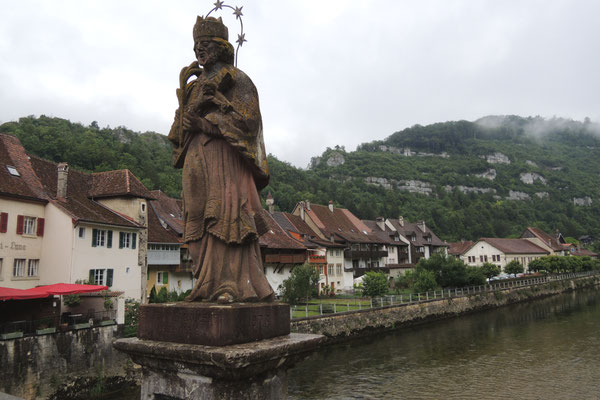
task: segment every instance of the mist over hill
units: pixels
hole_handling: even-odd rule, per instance
[[[560,230],[564,235],[576,237],[586,234],[600,236],[600,126],[587,120],[582,122],[557,118],[506,116],[488,116],[475,121],[453,121],[423,126],[417,125],[394,133],[385,139],[362,144],[354,151],[346,151],[343,145],[328,149],[313,159],[308,169],[299,169],[269,154],[272,181],[262,193],[263,198],[271,191],[278,209],[290,211],[300,199],[325,205],[330,199],[338,206],[347,208],[363,219],[403,216],[411,221],[424,220],[442,239],[451,240],[517,236],[528,226],[535,226],[550,232]],[[181,190],[181,172],[171,167],[171,148],[166,136],[152,132],[138,133],[123,127],[101,128],[93,123],[87,127],[64,119],[41,116],[25,118],[0,125],[0,131],[17,135],[29,153],[57,162],[66,161],[73,167],[87,171],[99,171],[128,168],[150,189],[159,189],[178,198]]]

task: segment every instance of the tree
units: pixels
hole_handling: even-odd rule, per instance
[[[308,301],[311,296],[313,289],[318,286],[319,275],[316,269],[307,264],[293,268],[289,278],[285,280],[280,287],[283,301],[292,304],[296,304],[302,300]]]
[[[516,274],[522,273],[524,270],[523,265],[516,260],[512,260],[505,266],[504,271],[508,274],[514,274],[516,278]]]
[[[425,292],[436,289],[438,285],[435,278],[435,274],[431,271],[423,269],[420,269],[415,273],[416,277],[413,286],[413,290],[417,292]]]
[[[371,271],[367,271],[363,278],[363,295],[371,297],[378,297],[386,294],[389,288],[387,278],[385,274],[381,272]]]
[[[488,262],[485,262],[480,268],[484,275],[488,280],[500,274],[501,270],[498,266]]]

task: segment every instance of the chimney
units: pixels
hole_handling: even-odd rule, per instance
[[[57,198],[67,198],[67,191],[68,169],[68,164],[64,162],[58,164],[57,168],[58,172],[57,183]]]
[[[305,213],[304,206],[305,206],[303,201],[301,201],[299,202],[300,210],[300,217],[304,222],[305,218]]]
[[[426,232],[426,228],[425,221],[419,221],[417,224],[417,225],[421,231],[425,233]]]
[[[376,223],[379,228],[383,231],[385,231],[385,222],[383,217],[377,217],[376,219]]]
[[[266,199],[266,205],[267,203],[269,213],[272,214],[274,213],[274,199],[271,193],[272,192],[269,192]]]
[[[399,216],[398,220],[399,224],[399,225],[403,227],[404,225],[404,220],[403,216]]]
[[[334,201],[330,200],[328,205],[330,212],[333,212],[334,210],[333,202]]]

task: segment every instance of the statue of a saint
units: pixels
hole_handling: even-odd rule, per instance
[[[257,91],[249,77],[233,65],[234,49],[228,41],[228,30],[221,19],[198,17],[193,32],[196,61],[181,70],[180,87],[177,91],[179,105],[169,136],[174,148],[174,166],[183,169],[184,239],[193,260],[193,273],[197,281],[187,301],[216,301],[220,303],[262,301],[273,301],[274,294],[263,272],[258,236],[263,228],[259,190],[268,185],[269,175],[262,133],[262,124]]]

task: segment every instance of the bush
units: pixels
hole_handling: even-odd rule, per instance
[[[285,280],[280,287],[283,301],[292,304],[297,304],[302,300],[308,301],[318,286],[319,274],[316,269],[307,264],[293,268],[289,278]]]
[[[378,297],[386,294],[389,288],[388,284],[388,280],[385,274],[381,272],[373,271],[369,271],[364,275],[362,284],[363,288],[362,292],[364,296],[374,297]]]
[[[435,290],[438,285],[436,281],[434,272],[425,269],[421,269],[416,272],[413,286],[413,290],[420,293],[423,292],[427,292],[431,290]]]
[[[516,260],[512,260],[505,266],[504,271],[508,274],[514,274],[516,277],[516,274],[523,273],[524,271],[523,265],[517,261]]]

